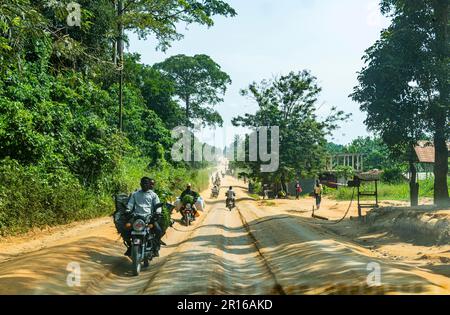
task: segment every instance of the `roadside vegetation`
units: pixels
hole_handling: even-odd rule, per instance
[[[450,135],[449,76],[450,69],[448,61],[449,42],[449,2],[421,0],[415,1],[391,0],[379,0],[381,13],[390,19],[390,25],[381,31],[380,38],[363,53],[364,66],[357,74],[357,84],[349,97],[360,105],[360,110],[366,114],[365,124],[374,137],[362,137],[345,146],[327,142],[342,121],[349,116],[333,107],[328,116],[320,120],[317,114],[317,100],[321,91],[313,74],[308,71],[294,72],[257,83],[252,83],[241,94],[252,98],[259,107],[256,113],[235,117],[232,124],[255,130],[260,126],[280,126],[279,169],[272,173],[260,173],[261,162],[237,162],[230,165],[235,169],[245,169],[252,181],[273,185],[281,193],[286,192],[287,183],[302,179],[313,179],[327,171],[326,156],[338,153],[364,153],[364,170],[380,169],[384,172],[379,192],[380,198],[410,200],[413,205],[418,204],[418,197],[432,197],[436,205],[445,207],[450,204],[448,178],[448,140]],[[426,181],[417,183],[418,163],[413,147],[422,139],[434,144],[433,183]],[[327,192],[337,198],[349,198],[349,189]],[[340,177],[350,177],[352,171],[345,167],[338,170]],[[403,180],[406,173],[411,173],[409,187]],[[248,137],[235,142],[250,143]],[[251,161],[249,157],[246,151],[246,160]]]
[[[379,200],[388,200],[409,201],[410,195],[408,182],[393,184],[378,182],[378,194]],[[343,187],[339,187],[339,189],[333,189],[326,187],[325,190],[324,195],[330,198],[338,200],[351,200],[353,188]],[[434,182],[432,178],[427,180],[419,180],[418,182],[420,187],[419,192],[419,198],[433,198],[433,186]],[[360,188],[373,191],[373,185],[365,187]],[[450,179],[448,179],[448,183],[450,186]],[[356,199],[356,190],[355,192],[355,201]],[[371,200],[374,198],[372,196]]]
[[[187,116],[191,122],[212,125],[222,124],[222,119],[212,106],[207,106],[193,96],[188,109],[179,96],[179,90],[198,86],[198,82],[182,82],[183,86],[171,76],[171,70],[183,64],[183,71],[201,71],[202,88],[209,91],[209,97],[219,103],[230,81],[228,75],[220,71],[220,66],[207,56],[196,57],[184,56],[182,60],[171,60],[171,69],[143,64],[137,54],[123,54],[123,48],[130,32],[138,33],[140,38],[156,35],[158,49],[166,49],[174,41],[183,37],[174,26],[180,23],[213,26],[213,16],[233,16],[237,13],[224,1],[140,1],[122,0],[124,10],[118,10],[114,1],[77,1],[81,8],[81,26],[69,25],[67,5],[70,1],[24,0],[4,0],[0,5],[0,235],[21,233],[33,228],[60,224],[112,214],[114,207],[113,196],[119,192],[130,193],[139,187],[139,179],[144,175],[156,179],[156,190],[163,200],[172,200],[188,182],[192,182],[194,189],[201,190],[207,186],[211,164],[204,162],[176,162],[171,159],[172,144],[177,140],[171,137],[171,130],[178,125],[184,125]],[[122,120],[119,107],[121,93],[123,97]],[[222,83],[217,89],[217,79]]]

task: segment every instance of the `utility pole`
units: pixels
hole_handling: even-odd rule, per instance
[[[117,64],[119,72],[119,131],[123,133],[123,85],[124,77],[123,79],[124,61],[124,40],[123,42],[124,29],[122,17],[123,15],[123,0],[118,0],[117,10],[118,18],[118,36],[117,40],[118,56],[118,64]]]

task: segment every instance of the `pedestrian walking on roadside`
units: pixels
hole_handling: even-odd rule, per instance
[[[269,192],[267,184],[264,184],[263,187],[263,200],[267,199],[265,198],[269,199],[268,192]]]
[[[300,195],[302,191],[302,190],[301,186],[299,182],[297,182],[296,185],[296,199],[299,199]]]
[[[317,210],[321,209],[320,208],[321,201],[322,197],[323,188],[319,180],[316,180],[316,183],[314,189],[314,194],[316,205]]]

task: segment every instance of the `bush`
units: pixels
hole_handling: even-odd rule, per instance
[[[406,180],[404,176],[403,175],[403,170],[400,168],[389,168],[391,169],[387,169],[382,173],[381,180],[386,183],[393,184],[404,182]]]
[[[191,171],[184,168],[175,168],[168,164],[160,169],[148,169],[145,160],[131,157],[127,157],[119,163],[118,169],[114,173],[100,179],[98,187],[94,190],[82,186],[77,178],[64,168],[47,170],[41,166],[22,166],[18,161],[10,159],[0,160],[0,235],[22,233],[34,228],[64,224],[79,220],[83,220],[112,214],[114,210],[113,196],[120,192],[129,194],[139,188],[140,179],[144,176],[150,176],[156,179],[156,185],[155,190],[162,202],[169,202],[174,200],[184,188],[186,183],[191,181],[195,187],[202,188],[208,184],[208,170]],[[162,225],[165,230],[170,224],[170,210],[164,207]]]
[[[338,178],[343,177],[347,179],[348,178],[353,177],[354,173],[354,171],[352,167],[348,166],[344,166],[340,165],[341,166],[336,167],[336,175]]]
[[[108,213],[111,208],[111,204],[86,190],[79,184],[78,180],[65,169],[56,169],[49,173],[37,166],[23,167],[16,160],[7,159],[0,161],[0,235],[24,232],[32,228],[67,223],[77,220],[87,219]]]
[[[257,181],[253,181],[251,182],[252,184],[253,192],[256,194],[261,195],[263,192],[263,188],[261,183]]]
[[[400,200],[409,201],[409,183],[405,182],[394,184],[382,183],[378,183],[378,193],[380,201],[385,200]],[[434,180],[432,179],[428,179],[426,180],[419,180],[419,197],[424,198],[433,198]],[[353,188],[341,187],[336,190],[328,190],[327,196],[337,200],[350,200],[352,195]],[[365,187],[368,185],[363,185],[362,189],[369,190],[373,190],[373,187]],[[373,197],[360,197],[364,200],[373,200]],[[450,176],[447,180],[450,185]],[[356,189],[354,198],[356,199]]]
[[[286,193],[283,191],[279,191],[278,194],[278,198],[285,198],[286,197]]]

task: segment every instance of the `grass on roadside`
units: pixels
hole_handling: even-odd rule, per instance
[[[405,201],[409,200],[409,182],[404,182],[397,184],[390,184],[379,182],[378,185],[378,194],[379,200],[394,200]],[[339,187],[339,189],[333,189],[325,187],[324,191],[324,195],[330,198],[338,200],[350,200],[353,192],[353,188],[345,187]],[[419,180],[419,198],[433,198],[433,187],[434,183],[432,179],[426,180]],[[374,191],[374,184],[366,184],[362,186],[361,191],[365,191],[369,192]],[[364,197],[362,199],[369,199],[372,197]],[[449,187],[450,185],[450,179],[448,179]],[[356,188],[355,190],[355,199],[356,197]]]
[[[141,176],[150,176],[156,180],[156,190],[162,201],[172,201],[184,190],[186,183],[191,182],[194,188],[200,192],[208,187],[209,169],[198,169],[176,168],[169,164],[162,165],[161,167],[148,169],[147,162],[143,159],[129,157],[122,160],[115,171],[102,177],[95,188],[83,187],[76,178],[64,169],[54,171],[50,174],[38,166],[22,166],[17,161],[9,160],[0,161],[0,236],[12,235],[26,232],[32,229],[59,225],[113,214],[114,208],[113,196],[120,191],[128,194],[139,188]]]

